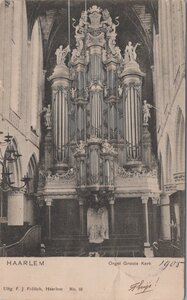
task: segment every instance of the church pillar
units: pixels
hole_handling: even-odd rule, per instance
[[[37,224],[41,225],[41,237],[43,241],[43,237],[45,236],[45,205],[44,207],[45,202],[43,198],[44,197],[38,196],[37,200],[38,208],[39,211],[38,214]]]
[[[153,229],[153,242],[157,241],[158,240],[158,236],[157,221],[158,223],[157,213],[158,205],[159,197],[154,197],[152,198],[153,210],[153,225],[152,223]]]
[[[46,198],[45,200],[47,208],[47,221],[48,235],[48,239],[50,240],[52,236],[51,233],[51,208],[53,200],[50,198]]]
[[[84,213],[84,200],[80,199],[79,200],[79,204],[80,220],[80,233],[81,235],[85,235],[86,234],[85,230],[85,226]]]
[[[170,240],[171,238],[170,221],[170,202],[169,195],[165,193],[161,195],[160,203],[161,209],[161,239],[164,240]]]
[[[111,197],[110,201],[109,199],[110,211],[110,229],[112,235],[115,231],[115,212],[114,207],[115,201],[114,197]]]
[[[142,196],[143,211],[144,215],[145,226],[144,233],[144,253],[146,257],[153,257],[153,251],[150,246],[150,235],[149,220],[148,207],[148,203],[149,197],[145,195],[146,196]]]
[[[149,197],[147,196],[142,196],[143,211],[145,223],[144,239],[144,246],[148,247],[150,246],[149,233],[149,226],[148,211],[148,201]]]
[[[177,240],[180,240],[180,207],[178,202],[177,201],[174,205],[176,219],[177,233]]]

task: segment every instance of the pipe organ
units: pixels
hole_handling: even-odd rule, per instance
[[[48,183],[45,194],[53,198],[53,193],[58,193],[55,197],[64,199],[71,192],[71,197],[79,201],[80,209],[80,222],[81,234],[85,234],[84,213],[84,204],[87,203],[87,217],[95,215],[100,221],[105,219],[104,229],[108,228],[108,209],[111,220],[111,232],[115,233],[115,195],[116,191],[121,195],[129,194],[127,178],[134,182],[147,190],[146,185],[132,176],[138,176],[147,179],[149,175],[144,175],[152,165],[151,139],[147,122],[143,121],[143,112],[147,113],[144,120],[150,116],[146,102],[142,98],[142,85],[145,74],[140,69],[137,59],[136,49],[140,44],[133,45],[129,40],[122,55],[120,49],[116,44],[117,28],[119,24],[118,18],[112,19],[107,9],[103,10],[95,5],[83,12],[78,22],[72,21],[75,32],[76,48],[71,51],[68,45],[65,49],[61,45],[56,51],[56,64],[52,75],[48,78],[51,83],[52,92],[51,107],[52,128],[48,128],[46,140],[49,149],[49,139],[51,138],[53,161],[50,169],[51,175],[47,177]],[[97,215],[97,208],[94,214],[87,198],[91,197],[96,207],[102,207],[102,198],[107,199],[106,207],[100,211],[101,215]],[[132,200],[138,204],[141,199],[142,191],[138,199]],[[131,187],[131,191],[137,193],[138,188]],[[94,234],[92,226],[88,229]],[[128,227],[122,228],[128,232]],[[51,183],[54,178],[54,187]],[[121,217],[122,224],[125,218]],[[102,220],[102,212],[105,216]],[[67,183],[69,189],[65,188]]]
[[[109,161],[105,161],[102,156],[102,144],[105,138],[118,154],[122,166],[130,164],[135,165],[142,162],[142,103],[141,94],[142,80],[145,75],[140,69],[136,59],[136,46],[132,46],[131,42],[126,46],[124,56],[121,55],[121,51],[116,44],[116,29],[119,24],[117,17],[114,23],[107,9],[103,10],[96,6],[92,6],[88,11],[82,13],[81,18],[76,26],[75,20],[73,25],[75,29],[76,49],[73,49],[69,63],[69,67],[67,67],[64,61],[66,56],[69,51],[69,46],[64,50],[61,45],[57,52],[57,64],[52,75],[49,79],[52,83],[53,99],[52,98],[53,120],[53,140],[55,149],[54,162],[57,168],[68,167],[68,155],[73,152],[67,150],[71,143],[75,143],[79,147],[80,141],[84,141],[86,145],[85,149],[87,160],[86,168],[87,180],[85,184],[89,186],[88,182],[97,182],[98,186],[101,185],[103,175],[99,164],[107,164],[108,167],[104,168],[111,172]],[[74,123],[69,120],[69,107],[71,107],[74,113]],[[74,126],[74,134],[68,135],[68,129]],[[111,156],[114,161],[116,156],[112,152]],[[118,152],[119,144],[124,146]],[[94,145],[89,141],[94,139]],[[111,181],[107,179],[108,184]]]

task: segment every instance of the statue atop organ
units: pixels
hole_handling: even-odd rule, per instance
[[[129,40],[128,44],[125,49],[124,57],[125,63],[127,63],[131,61],[136,61],[137,56],[136,51],[137,46],[141,45],[138,43],[137,42],[135,46],[132,46],[132,42],[130,41]]]
[[[58,49],[57,49],[55,53],[56,57],[56,64],[59,65],[64,65],[65,63],[65,59],[67,55],[70,51],[69,44],[64,50],[62,45],[61,44]]]

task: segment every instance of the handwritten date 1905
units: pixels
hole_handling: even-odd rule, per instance
[[[162,260],[162,262],[158,265],[164,270],[167,268],[173,268],[171,267],[177,268],[181,265],[179,264],[184,264],[184,262],[180,261],[176,261]]]

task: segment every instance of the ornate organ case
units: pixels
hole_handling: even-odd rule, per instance
[[[130,193],[128,187],[130,183],[130,190],[135,192],[139,191],[140,198],[145,189],[150,191],[158,189],[156,174],[150,170],[155,164],[151,150],[151,138],[148,129],[148,123],[143,123],[142,112],[142,82],[145,75],[141,70],[137,61],[136,49],[137,43],[134,47],[130,41],[125,49],[124,56],[116,44],[117,28],[119,24],[118,17],[113,21],[107,9],[103,10],[96,6],[92,6],[89,10],[82,12],[79,22],[74,21],[73,25],[75,29],[76,48],[71,51],[68,45],[65,49],[61,46],[56,50],[57,62],[53,72],[49,79],[52,89],[51,110],[52,128],[47,128],[45,147],[46,151],[45,156],[44,170],[41,174],[40,195],[46,197],[68,199],[66,198],[78,199],[81,204],[80,213],[80,224],[81,232],[85,234],[85,227],[83,219],[85,216],[82,210],[82,203],[86,203],[89,208],[90,199],[101,204],[100,206],[112,204],[112,208],[110,212],[110,222],[114,224],[114,214],[113,206],[115,197],[124,197]],[[114,232],[114,225],[110,232]],[[151,178],[151,184],[147,181]],[[139,183],[135,180],[140,179]]]

